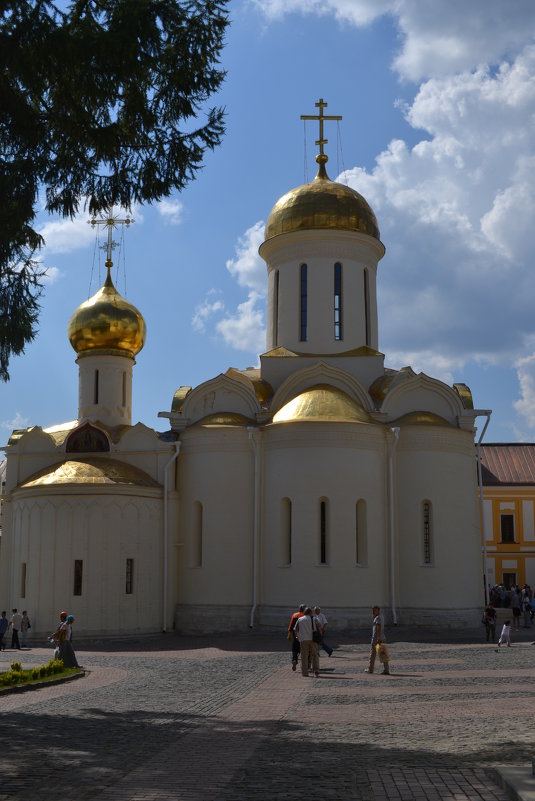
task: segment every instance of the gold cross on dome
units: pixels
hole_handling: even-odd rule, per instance
[[[113,241],[113,230],[122,224],[128,226],[135,221],[128,215],[123,219],[119,218],[119,216],[113,214],[113,208],[108,212],[106,217],[98,219],[94,217],[88,221],[93,227],[101,225],[107,228],[107,243],[101,247],[106,250],[106,267],[111,268],[113,265],[112,258],[113,250],[117,245],[117,243]]]
[[[323,111],[328,105],[321,97],[320,100],[314,104],[319,110],[319,115],[301,115],[301,120],[315,120],[319,121],[319,139],[315,141],[315,144],[319,146],[320,152],[316,159],[320,163],[326,163],[328,159],[324,152],[324,147],[328,142],[328,140],[324,138],[324,132],[323,123],[327,120],[331,121],[342,120],[342,116],[338,115],[324,115]]]

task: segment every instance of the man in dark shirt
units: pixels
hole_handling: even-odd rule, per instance
[[[288,629],[292,642],[292,670],[295,671],[296,669],[300,651],[300,643],[296,636],[296,632],[295,628],[297,621],[303,614],[306,607],[303,603],[299,608],[299,611],[293,613],[291,617]]]
[[[496,611],[492,602],[489,603],[485,610],[484,615],[485,622],[486,628],[486,640],[488,643],[490,638],[493,643],[495,642],[496,622]]]

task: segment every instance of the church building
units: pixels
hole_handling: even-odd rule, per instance
[[[163,434],[131,420],[132,372],[146,335],[144,318],[116,291],[111,278],[111,246],[108,251],[108,277],[100,290],[73,313],[67,329],[79,369],[79,406],[76,420],[44,430],[38,426],[14,432],[9,440],[0,561],[1,608],[27,608],[37,631],[51,631],[62,608],[75,615],[77,632],[91,634],[176,631],[197,632],[284,625],[299,603],[321,604],[335,630],[369,623],[371,605],[380,604],[390,624],[475,625],[483,602],[482,558],[474,434],[478,412],[466,384],[449,385],[409,368],[388,369],[380,349],[376,288],[379,263],[385,252],[374,211],[357,191],[328,179],[323,135],[324,103],[320,100],[318,172],[314,180],[288,192],[276,202],[268,218],[260,254],[266,263],[268,286],[266,348],[256,368],[228,369],[198,386],[178,388],[169,411],[159,413],[170,424]],[[109,237],[117,220],[107,220]]]

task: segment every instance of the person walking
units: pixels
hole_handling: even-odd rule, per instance
[[[321,639],[319,645],[328,655],[330,657],[332,656],[333,650],[325,641],[324,637],[326,628],[328,622],[326,616],[321,612],[321,608],[317,605],[314,610],[316,620],[320,629]]]
[[[21,632],[21,647],[26,649],[27,645],[27,640],[28,632],[31,627],[31,623],[26,610],[23,610],[20,630]]]
[[[0,619],[0,649],[5,651],[6,647],[4,640],[4,636],[9,627],[9,623],[6,616],[6,611],[2,611]]]
[[[507,647],[511,647],[511,620],[506,620],[502,628],[502,631],[498,643],[498,649],[503,644],[507,644]]]
[[[372,609],[373,618],[372,627],[372,634],[370,656],[369,661],[369,665],[365,672],[371,674],[374,672],[374,668],[377,651],[376,646],[386,642],[384,618],[380,611],[380,607],[374,606]],[[384,661],[382,675],[389,675],[389,663]]]
[[[300,643],[301,665],[301,672],[303,677],[308,677],[309,673],[309,658],[312,663],[312,668],[316,677],[319,677],[319,667],[318,644],[314,639],[315,632],[318,639],[321,637],[318,626],[314,618],[311,607],[307,607],[304,612],[304,615],[299,618],[296,623],[296,634]]]
[[[304,613],[306,606],[302,604],[297,612],[294,612],[291,617],[288,628],[288,636],[292,643],[292,670],[295,671],[296,669],[300,652],[300,646],[299,639],[297,638],[295,629],[297,621]]]
[[[497,622],[496,613],[493,602],[491,601],[486,608],[484,612],[484,617],[486,628],[486,640],[488,643],[490,638],[494,644],[495,641],[496,623]]]
[[[21,648],[18,635],[21,627],[22,616],[15,607],[12,611],[12,617],[9,626],[12,630],[12,634],[11,649],[20,649]]]

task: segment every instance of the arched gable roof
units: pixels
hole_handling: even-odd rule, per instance
[[[224,374],[220,375],[200,385],[191,391],[184,400],[181,414],[192,424],[210,415],[221,413],[233,413],[242,415],[249,419],[256,419],[257,414],[262,410],[252,385]]]
[[[395,384],[387,394],[381,407],[381,411],[391,420],[397,419],[414,412],[428,412],[443,418],[451,424],[457,424],[458,418],[463,415],[464,408],[461,400],[457,392],[439,380],[431,378],[423,373],[415,375],[408,375],[405,381]]]
[[[318,362],[293,374],[286,379],[276,392],[271,403],[271,412],[276,413],[291,400],[306,390],[320,384],[330,385],[342,391],[352,399],[367,412],[373,412],[373,403],[369,395],[356,378],[345,371],[322,362]]]

